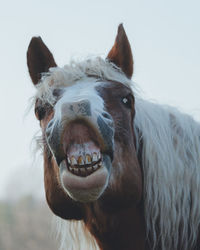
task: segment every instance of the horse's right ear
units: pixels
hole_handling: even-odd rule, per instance
[[[41,37],[33,37],[29,45],[27,53],[27,63],[31,79],[35,85],[40,81],[41,77],[41,73],[48,72],[50,67],[55,67],[57,66],[55,62],[52,54],[42,40]]]

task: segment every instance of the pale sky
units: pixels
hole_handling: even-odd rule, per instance
[[[122,21],[132,47],[135,64],[135,71],[133,79],[141,88],[147,97],[156,100],[160,103],[164,103],[177,106],[184,111],[193,115],[196,119],[200,120],[200,8],[200,1],[168,0],[153,0],[149,1],[135,0],[126,1],[110,0],[95,1],[95,0],[74,1],[63,0],[57,1],[43,0],[1,1],[0,10],[0,57],[1,81],[0,102],[1,125],[0,132],[1,171],[0,178],[0,198],[8,195],[7,183],[26,171],[25,178],[32,183],[38,183],[32,171],[37,168],[37,164],[32,164],[30,146],[32,137],[39,128],[39,124],[36,120],[32,111],[24,118],[29,99],[34,93],[34,88],[29,77],[26,64],[26,52],[31,36],[40,36],[53,53],[58,66],[66,65],[72,57],[85,57],[89,55],[102,55],[104,58],[112,46],[115,38],[118,24]],[[22,187],[21,181],[17,182],[17,177],[13,185],[13,193]]]

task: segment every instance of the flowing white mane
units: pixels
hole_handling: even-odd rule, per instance
[[[178,240],[182,250],[191,249],[197,238],[198,229],[200,224],[200,204],[199,200],[200,194],[200,124],[194,121],[190,116],[183,114],[174,108],[158,105],[144,100],[136,96],[135,106],[136,112],[134,123],[137,145],[138,150],[141,141],[143,146],[142,151],[142,156],[144,179],[144,196],[145,214],[147,230],[148,235],[153,239],[153,243],[155,248],[158,241],[161,245],[163,250],[174,250],[178,248]],[[63,68],[52,68],[49,74],[45,74],[37,88],[37,92],[35,97],[49,102],[53,104],[54,100],[52,93],[53,89],[70,85],[82,78],[90,76],[107,80],[111,80],[120,82],[131,87],[133,84],[116,66],[100,58],[91,60],[87,60],[83,62],[73,63]],[[81,222],[64,222],[65,228],[60,227],[62,242],[61,249],[95,249],[94,244],[86,248],[77,237],[77,228],[85,230]],[[76,244],[79,240],[80,245],[73,248],[73,243]],[[63,243],[69,238],[67,245]]]
[[[177,249],[179,239],[179,249],[186,250],[191,249],[197,239],[200,222],[200,204],[199,200],[200,194],[200,124],[194,121],[189,115],[183,114],[174,108],[166,106],[162,106],[151,103],[141,99],[136,99],[136,105],[135,128],[138,146],[142,139],[143,148],[142,155],[144,178],[144,200],[147,229],[153,239],[155,248],[157,242],[160,242],[163,250],[173,250]]]

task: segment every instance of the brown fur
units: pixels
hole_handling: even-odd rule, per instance
[[[83,204],[73,201],[63,190],[60,183],[58,167],[52,155],[48,157],[46,152],[44,152],[44,173],[46,196],[48,204],[52,211],[57,215],[65,219],[83,219],[87,227],[91,233],[96,239],[99,245],[102,250],[134,249],[139,250],[145,249],[145,229],[144,216],[142,204],[142,181],[141,170],[138,163],[136,154],[133,150],[134,146],[134,134],[132,124],[134,113],[134,98],[132,101],[133,108],[129,110],[119,101],[120,97],[132,94],[129,88],[124,86],[120,83],[108,82],[106,87],[99,87],[98,91],[105,101],[106,108],[113,118],[115,123],[115,141],[116,149],[113,162],[113,170],[112,177],[115,181],[107,188],[103,196],[95,202],[88,204]],[[49,114],[45,119],[41,121],[41,125],[44,130],[48,122],[51,118],[53,114]],[[123,172],[119,173],[117,167],[118,162],[122,162]],[[121,143],[123,146],[121,149]],[[120,123],[116,121],[121,121]]]
[[[77,220],[83,219],[83,214],[82,207],[79,203],[72,200],[63,190],[60,183],[59,178],[59,169],[55,160],[52,155],[48,150],[48,147],[45,142],[44,147],[44,182],[46,197],[47,202],[52,211],[58,216],[64,219],[79,219]],[[40,123],[43,134],[48,123],[51,120],[53,116],[53,112],[52,112],[40,122]]]
[[[133,249],[145,249],[145,227],[141,199],[142,201],[142,182],[141,171],[137,159],[137,154],[133,151],[134,145],[134,135],[132,123],[134,115],[134,99],[132,99],[132,109],[129,110],[120,103],[120,97],[130,95],[133,97],[130,89],[123,86],[119,83],[108,83],[108,85],[103,87],[99,87],[99,91],[105,102],[106,108],[114,120],[115,128],[115,151],[113,163],[113,179],[115,179],[114,183],[106,190],[102,198],[94,204],[92,206],[93,210],[86,209],[90,219],[85,221],[87,226],[96,239],[102,250]],[[117,167],[118,162],[122,163],[123,171],[119,173]]]
[[[121,68],[121,70],[125,73],[128,78],[131,78],[133,73],[133,60],[131,48],[129,42],[122,24],[118,26],[118,32],[114,45],[110,51],[107,57],[108,59],[116,65]]]
[[[54,60],[53,56],[40,37],[33,37],[29,45],[29,47],[27,53],[27,62],[30,75],[32,80],[34,84],[37,84],[41,78],[41,73],[48,72],[49,68],[57,66]]]
[[[129,250],[145,250],[145,230],[144,223],[143,210],[140,205],[136,206],[137,205],[130,206],[124,209],[120,209],[114,212],[103,212],[103,205],[99,202],[95,202],[97,203],[91,205],[91,207],[87,209],[87,216],[85,220],[86,225],[89,230],[95,237],[99,245],[101,250],[122,250],[120,249]],[[123,200],[120,201],[123,203]]]

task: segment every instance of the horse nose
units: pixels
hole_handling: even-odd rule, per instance
[[[79,101],[71,103],[63,103],[62,108],[62,115],[64,116],[68,115],[67,116],[71,115],[72,116],[91,116],[91,105],[89,100],[83,100]]]

